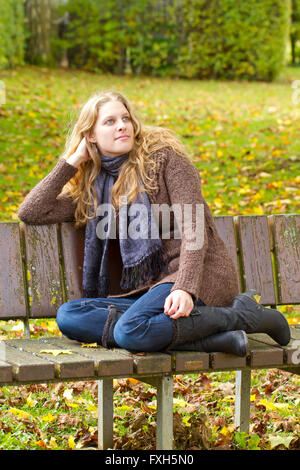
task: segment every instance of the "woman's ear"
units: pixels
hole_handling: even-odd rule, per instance
[[[96,143],[96,139],[94,135],[92,134],[86,137],[88,141],[88,142],[92,143]]]

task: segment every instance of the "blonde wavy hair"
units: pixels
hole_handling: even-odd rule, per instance
[[[76,150],[82,139],[91,134],[96,123],[101,106],[110,101],[120,101],[128,111],[133,125],[134,133],[134,145],[122,167],[112,190],[111,201],[117,212],[121,204],[120,197],[126,195],[127,200],[128,205],[137,198],[138,192],[155,190],[154,178],[153,176],[156,166],[155,160],[150,158],[154,153],[164,148],[170,147],[180,155],[186,156],[185,148],[176,135],[168,129],[161,127],[142,127],[141,121],[133,111],[131,104],[122,94],[114,91],[106,91],[94,95],[84,104],[74,125],[67,138],[64,152],[62,158],[67,160]],[[93,183],[101,168],[101,159],[94,145],[86,139],[86,143],[91,159],[80,164],[77,172],[62,189],[61,194],[70,196],[77,204],[75,212],[75,227],[77,228],[86,224],[87,220],[95,217],[97,208],[97,198]],[[89,215],[91,206],[93,206],[94,212]]]

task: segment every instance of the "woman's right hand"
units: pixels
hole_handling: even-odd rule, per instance
[[[84,137],[81,141],[76,150],[66,161],[70,164],[78,168],[80,164],[91,159],[91,157],[88,151],[86,143],[86,138]]]

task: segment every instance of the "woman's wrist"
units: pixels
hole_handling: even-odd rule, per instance
[[[79,168],[79,167],[83,160],[81,156],[74,153],[66,160],[67,163],[77,168]]]

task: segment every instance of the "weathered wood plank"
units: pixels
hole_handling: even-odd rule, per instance
[[[275,346],[269,345],[259,342],[254,339],[248,338],[249,343],[250,359],[250,363],[251,367],[260,367],[279,366],[284,363],[284,353],[283,349]]]
[[[189,372],[207,370],[209,369],[209,354],[203,352],[179,351],[172,351],[172,356],[173,372]]]
[[[98,381],[98,449],[103,450],[113,448],[113,379],[108,378]]]
[[[261,303],[267,305],[274,305],[276,302],[273,271],[271,253],[271,241],[268,227],[267,216],[239,216],[237,220],[241,247],[241,251],[244,273],[245,290],[254,289],[258,290],[261,294]]]
[[[173,379],[172,374],[168,376],[163,376],[158,379],[157,390],[157,419],[156,442],[156,450],[173,450]]]
[[[256,334],[248,335],[250,339],[255,340],[255,342],[259,343],[266,346],[270,349],[273,348],[277,350],[281,350],[283,353],[283,364],[291,365],[295,365],[295,361],[297,358],[297,352],[300,346],[300,333],[298,328],[291,328],[291,339],[290,343],[286,346],[281,346],[276,343],[272,338],[265,334]]]
[[[19,222],[0,222],[0,257],[1,261],[0,278],[0,318],[5,319],[22,318],[26,316],[25,287],[22,263],[19,226]]]
[[[235,404],[234,425],[240,432],[244,432],[249,433],[250,409],[251,378],[251,370],[247,369],[243,370],[236,370],[235,391]]]
[[[171,355],[162,353],[155,352],[151,353],[143,353],[133,354],[125,350],[121,349],[116,349],[119,353],[128,357],[132,357],[134,362],[134,373],[140,374],[157,373],[166,373],[171,372],[172,368],[171,359]]]
[[[53,379],[55,377],[54,368],[54,363],[51,361],[37,356],[27,351],[23,347],[23,340],[9,340],[5,341],[6,348],[5,353],[5,360],[7,363],[12,365],[13,380],[17,382],[24,382],[39,381],[41,382]],[[25,340],[29,342],[33,340]]]
[[[110,350],[106,349],[100,346],[91,348],[92,347],[84,347],[80,344],[69,343],[65,338],[54,337],[48,339],[49,344],[67,349],[86,358],[94,360],[95,366],[95,370],[97,371],[98,377],[115,376],[124,376],[133,374],[133,358],[119,354],[118,349]]]
[[[217,230],[221,238],[224,242],[229,253],[233,261],[238,274],[239,272],[239,266],[237,252],[237,246],[235,232],[234,224],[234,220],[232,216],[217,216],[213,218],[216,225]],[[238,276],[239,289],[241,290],[240,276]]]
[[[213,370],[214,369],[218,369],[222,370],[223,369],[228,370],[235,369],[233,370],[244,368],[246,365],[246,356],[244,357],[240,357],[232,354],[216,352],[217,353],[210,353],[211,360],[210,361]]]
[[[84,244],[85,228],[78,229],[76,230],[73,223],[61,223],[61,236],[63,256],[65,272],[65,280],[68,300],[74,300],[82,297],[82,270],[83,264]]]
[[[30,305],[31,309],[31,317],[50,317],[56,316],[57,309],[63,302],[61,281],[60,277],[58,247],[56,225],[51,225],[37,226],[25,225],[25,232],[26,253],[27,261],[27,275]]]
[[[9,343],[14,344],[19,344],[19,347],[22,347],[22,350],[28,353],[33,353],[32,356],[47,362],[48,360],[55,365],[55,375],[57,378],[64,379],[68,378],[73,379],[83,377],[96,377],[93,360],[76,354],[62,354],[55,356],[51,353],[41,353],[41,351],[49,349],[52,350],[58,349],[62,350],[69,350],[69,348],[60,347],[59,345],[55,346],[47,341],[47,338],[41,338],[38,340],[33,339],[29,340],[22,339],[14,340],[9,340]]]
[[[13,378],[13,369],[12,365],[0,360],[0,383],[3,383],[12,382]]]
[[[279,304],[291,304],[300,303],[300,215],[272,215],[272,227],[274,239],[276,265],[277,269],[278,278]]]

